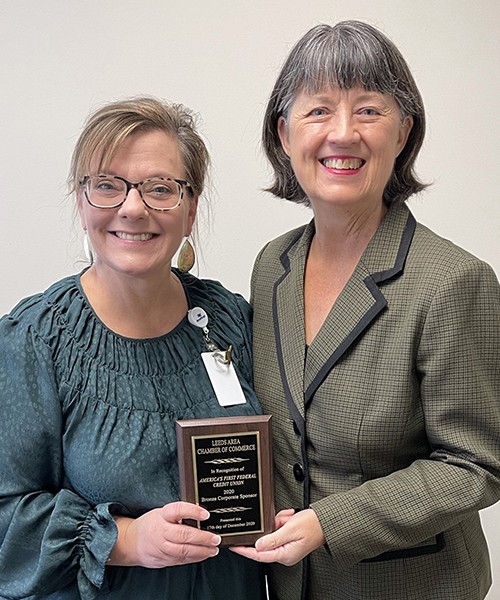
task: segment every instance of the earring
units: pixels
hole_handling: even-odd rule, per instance
[[[179,270],[184,273],[189,272],[195,263],[195,252],[193,247],[188,238],[186,238],[182,245],[178,255],[177,262],[177,266]]]
[[[91,266],[93,266],[92,265],[94,261],[93,253],[91,247],[89,238],[86,229],[84,232],[83,243],[83,245],[84,253],[87,259]]]

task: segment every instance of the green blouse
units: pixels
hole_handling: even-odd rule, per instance
[[[200,563],[158,569],[111,567],[105,565],[118,533],[111,514],[138,516],[151,509],[179,499],[175,428],[175,420],[260,413],[260,406],[252,387],[251,346],[251,310],[245,299],[231,293],[216,282],[176,273],[182,281],[190,308],[200,306],[208,313],[210,337],[222,350],[233,345],[233,362],[248,403],[222,409],[215,396],[199,354],[205,350],[202,330],[191,325],[186,318],[170,333],[155,339],[127,339],[107,329],[93,311],[82,290],[79,275],[68,277],[52,285],[47,291],[21,301],[13,311],[0,320],[0,451],[0,599],[22,598],[70,600],[112,599],[129,600],[214,600],[224,598],[235,600],[254,600],[265,597],[260,565],[222,549],[218,556]]]

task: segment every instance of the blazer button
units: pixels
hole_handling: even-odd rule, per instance
[[[298,482],[303,482],[305,478],[303,467],[299,463],[295,463],[293,467],[293,474],[295,478]]]

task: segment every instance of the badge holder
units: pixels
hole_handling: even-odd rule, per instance
[[[200,354],[220,406],[227,407],[246,403],[246,399],[244,395],[232,361],[232,345],[230,345],[226,351],[222,350],[209,338],[208,320],[208,316],[205,310],[199,307],[195,307],[188,311],[188,321],[194,326],[202,330],[204,337],[205,346],[207,351]]]

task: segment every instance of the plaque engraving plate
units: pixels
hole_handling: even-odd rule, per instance
[[[176,426],[181,499],[201,505],[211,513],[207,521],[190,523],[196,526],[221,535],[223,546],[236,545],[251,545],[261,536],[273,530],[274,520],[273,477],[271,447],[271,415],[258,416],[230,417],[176,421]]]

